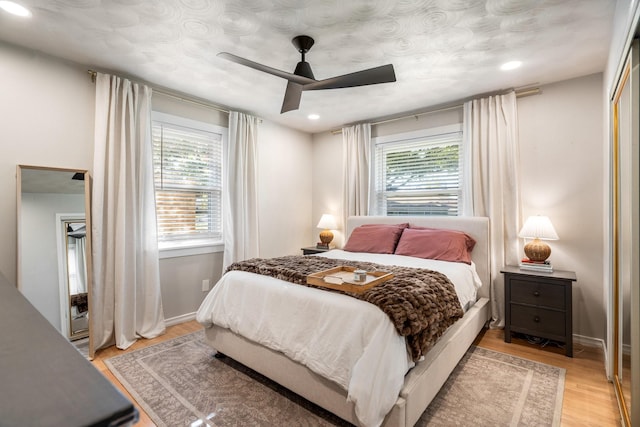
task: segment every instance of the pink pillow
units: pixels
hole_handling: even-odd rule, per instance
[[[408,228],[404,230],[395,250],[395,254],[410,256],[421,258],[455,262],[460,262],[471,264],[471,252],[477,242],[474,239],[463,232],[452,230],[421,228]]]
[[[355,228],[352,232],[347,243],[342,250],[353,252],[380,253],[389,254],[393,254],[401,234],[408,224],[390,225],[382,225],[370,224]]]

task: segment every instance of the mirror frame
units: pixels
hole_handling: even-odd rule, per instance
[[[22,198],[22,170],[29,170],[52,171],[80,173],[84,178],[84,196],[86,232],[87,239],[85,246],[86,252],[87,286],[89,313],[94,310],[94,304],[92,296],[93,283],[92,241],[91,232],[92,228],[91,215],[91,177],[87,169],[78,169],[28,165],[18,164],[16,169],[16,210],[17,214],[16,223],[17,230],[16,235],[16,287],[22,292],[22,272],[20,267],[22,262],[21,255],[21,242],[22,236],[21,230]],[[89,325],[89,359],[93,360],[95,353],[91,323],[90,320]]]

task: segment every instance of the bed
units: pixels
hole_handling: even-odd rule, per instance
[[[460,303],[467,306],[463,316],[447,329],[439,339],[419,361],[413,362],[408,355],[404,338],[388,332],[388,326],[378,317],[362,322],[363,336],[372,337],[372,343],[364,342],[365,351],[358,353],[355,365],[351,367],[347,356],[340,355],[334,365],[323,360],[335,357],[324,352],[340,347],[340,343],[332,342],[319,345],[313,341],[300,344],[298,348],[289,349],[280,340],[282,322],[289,319],[297,319],[301,312],[312,313],[319,310],[327,316],[308,316],[315,318],[322,317],[325,324],[317,324],[330,335],[330,331],[346,323],[339,311],[333,311],[333,301],[338,305],[360,303],[362,307],[371,305],[344,295],[287,283],[271,277],[265,278],[248,272],[231,272],[226,274],[207,297],[198,311],[197,320],[205,326],[206,339],[215,350],[249,367],[343,419],[357,425],[413,426],[442,386],[452,371],[490,317],[489,290],[490,277],[489,264],[489,223],[486,217],[384,217],[368,216],[348,218],[346,234],[348,239],[354,230],[366,225],[409,223],[409,227],[454,230],[463,232],[475,239],[475,246],[470,254],[476,283],[475,303]],[[379,364],[393,385],[361,384],[351,377],[367,377],[368,368]],[[310,292],[321,296],[323,308],[314,308],[301,298]],[[358,254],[338,250],[319,255],[344,259],[356,259]],[[319,354],[322,363],[310,362],[302,354],[310,348]],[[279,290],[276,296],[262,295],[264,286],[256,283],[267,280],[273,285],[265,287]],[[236,301],[258,299],[251,308],[234,305]],[[254,329],[244,329],[234,322],[240,319],[252,323]],[[392,390],[391,396],[377,396],[377,388]],[[372,348],[382,361],[373,361],[368,355]],[[246,293],[239,296],[225,293],[231,288]],[[395,255],[376,256],[375,261],[390,262],[384,259]],[[351,318],[350,324],[358,324],[359,315]],[[218,312],[229,311],[230,321]],[[261,334],[257,339],[252,330],[259,329]],[[234,286],[226,286],[226,281],[237,281]],[[413,257],[396,257],[410,259],[405,261],[413,265]],[[393,343],[384,345],[382,335]],[[277,301],[279,309],[273,311],[273,301]],[[370,311],[376,317],[377,306]],[[351,332],[343,328],[345,337]],[[375,414],[377,407],[384,412]],[[263,339],[264,328],[268,332]],[[289,324],[299,323],[290,320]]]

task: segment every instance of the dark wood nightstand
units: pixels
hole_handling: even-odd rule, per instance
[[[307,247],[301,248],[303,255],[310,255],[326,252],[330,249],[320,248],[318,248],[314,246],[310,247]]]
[[[511,332],[517,332],[565,343],[566,356],[573,357],[572,325],[572,282],[577,281],[575,272],[569,271],[556,271],[549,273],[525,270],[515,266],[506,266],[500,272],[504,274],[505,298],[505,342],[511,342]]]

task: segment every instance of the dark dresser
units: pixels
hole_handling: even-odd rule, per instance
[[[564,343],[567,356],[573,357],[572,324],[572,282],[576,281],[576,274],[571,271],[554,271],[549,273],[525,270],[515,266],[506,266],[501,271],[504,275],[505,297],[505,342],[511,342],[512,331]]]
[[[0,346],[0,426],[111,426],[132,425],[138,418],[138,413],[134,405],[114,386],[65,338],[50,324],[0,272],[0,323],[2,330]]]

